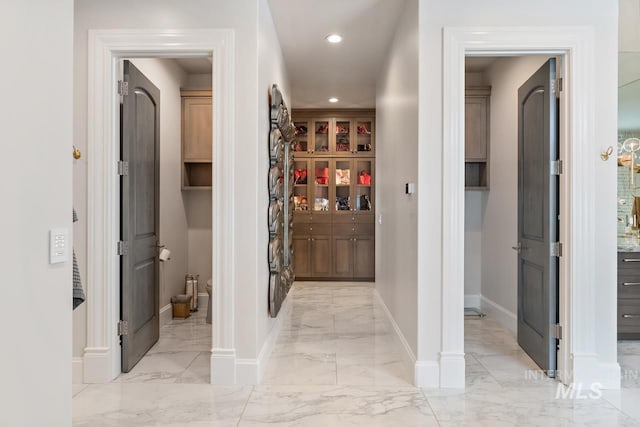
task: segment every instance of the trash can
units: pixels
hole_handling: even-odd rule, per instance
[[[182,295],[173,296],[171,299],[173,318],[181,318],[185,319],[190,317],[192,296],[188,295],[180,294]]]

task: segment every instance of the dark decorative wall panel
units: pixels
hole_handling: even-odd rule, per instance
[[[268,261],[270,273],[269,282],[269,312],[272,317],[276,317],[285,298],[294,280],[293,263],[292,219],[293,205],[293,160],[292,147],[295,137],[295,128],[291,121],[289,113],[278,87],[274,84],[271,91],[270,100],[270,107],[271,129],[269,137],[269,144],[270,166],[268,177],[269,195],[268,224],[270,237],[268,251]]]

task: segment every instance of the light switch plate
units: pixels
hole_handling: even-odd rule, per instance
[[[405,193],[408,194],[414,194],[415,192],[415,183],[406,183],[405,186]]]
[[[68,229],[64,228],[59,228],[50,230],[50,264],[54,264],[67,262],[69,258],[69,254]]]

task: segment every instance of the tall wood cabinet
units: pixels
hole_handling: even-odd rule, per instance
[[[182,190],[210,190],[212,183],[212,100],[211,91],[201,90],[181,90],[182,102],[182,130],[181,134],[182,156]]]
[[[294,247],[295,273],[297,279],[332,280],[373,280],[375,276],[375,114],[374,110],[294,110],[292,114],[297,136],[294,146]]]
[[[489,132],[490,126],[490,99],[491,87],[487,86],[467,87],[465,91],[465,185],[467,189],[485,190],[489,188],[489,144],[490,136]]]

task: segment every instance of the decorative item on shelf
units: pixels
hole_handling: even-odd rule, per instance
[[[358,181],[357,181],[359,185],[371,185],[371,175],[367,172],[368,171],[362,170],[358,176]]]
[[[370,135],[371,133],[371,131],[367,129],[366,125],[365,124],[362,124],[358,125],[358,134],[361,135]]]
[[[329,200],[325,198],[316,198],[314,204],[314,210],[317,211],[328,211],[329,209]]]
[[[329,168],[327,167],[316,167],[315,172],[315,180],[316,184],[321,185],[326,185],[328,184],[329,174]]]
[[[367,144],[358,144],[357,146],[357,150],[360,152],[368,151],[372,151],[372,145],[369,143],[365,143]]]
[[[349,133],[349,126],[345,125],[336,125],[336,134],[343,134],[348,135]]]
[[[295,169],[294,172],[294,184],[307,184],[307,170],[305,169]]]
[[[357,210],[368,211],[372,210],[371,209],[371,202],[368,196],[366,195],[361,195],[358,200],[358,203]]]
[[[268,185],[270,198],[268,212],[269,243],[268,250],[269,282],[269,299],[268,303],[270,316],[275,318],[294,280],[293,259],[292,223],[293,219],[292,210],[302,206],[302,200],[293,194],[294,183],[306,182],[306,169],[294,172],[293,163],[293,150],[300,151],[307,151],[300,140],[296,142],[296,134],[306,134],[307,130],[306,126],[294,126],[278,86],[274,84],[271,89],[270,98],[270,107],[271,129],[269,140],[270,166],[268,177]]]
[[[307,197],[305,196],[301,196],[298,195],[294,196],[294,210],[299,211],[306,211],[308,210],[308,206]]]
[[[350,169],[336,169],[336,185],[350,185]]]
[[[329,124],[327,123],[322,123],[318,125],[316,129],[316,134],[328,134],[329,128]]]
[[[337,196],[336,199],[336,210],[339,211],[347,211],[351,210],[350,203],[350,199],[347,195],[347,197]]]
[[[336,144],[336,151],[341,152],[345,152],[349,151],[350,147],[350,145],[348,137],[343,135],[341,135],[337,137]]]

